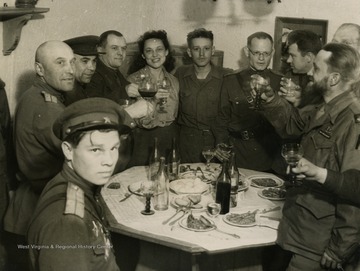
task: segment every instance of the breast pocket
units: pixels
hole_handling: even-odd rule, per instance
[[[235,97],[230,97],[229,101],[230,101],[232,112],[233,115],[238,116],[243,116],[243,117],[249,114],[250,113],[249,104],[244,98],[245,97],[237,96],[233,96]]]
[[[332,164],[335,162],[335,142],[330,136],[326,135],[322,135],[320,130],[320,132],[315,133],[310,137],[311,141],[312,144],[308,144],[309,150],[307,153],[314,154],[314,155],[311,159],[317,162],[315,163],[319,166],[323,166],[327,165]]]

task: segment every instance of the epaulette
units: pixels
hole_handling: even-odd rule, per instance
[[[50,94],[44,91],[41,91],[41,93],[43,96],[46,102],[58,103],[58,99],[57,97]]]
[[[67,187],[66,198],[66,202],[64,214],[74,214],[82,218],[84,218],[85,208],[84,196],[84,192],[81,188],[74,184],[69,182]]]

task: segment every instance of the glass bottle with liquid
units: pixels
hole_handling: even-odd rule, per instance
[[[156,136],[154,139],[154,146],[151,154],[149,160],[149,180],[154,181],[157,173],[158,173],[160,162],[160,156],[158,148],[158,139]]]
[[[161,156],[160,161],[160,166],[155,178],[155,182],[154,203],[154,209],[159,211],[166,210],[168,209],[169,203],[169,180],[165,170],[165,158]]]
[[[216,194],[215,199],[216,203],[220,203],[221,205],[221,209],[220,214],[225,214],[229,212],[230,206],[231,181],[231,179],[229,173],[229,162],[225,159],[222,166],[222,170],[218,178],[217,177],[216,188]]]
[[[176,179],[177,179],[179,171],[180,163],[180,156],[178,148],[176,141],[176,138],[173,138],[172,143],[172,149],[170,153],[169,154],[167,164],[168,174],[169,180],[170,182]]]
[[[229,173],[231,180],[231,184],[230,203],[230,207],[237,207],[238,195],[239,182],[240,174],[236,165],[236,159],[235,154],[233,151],[231,154],[230,160]]]

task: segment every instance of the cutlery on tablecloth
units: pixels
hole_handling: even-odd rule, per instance
[[[122,202],[126,200],[131,197],[134,193],[125,193],[124,197],[125,195],[125,197],[118,202]],[[141,192],[142,189],[140,188],[134,191],[136,193]]]
[[[182,218],[188,213],[191,211],[189,210],[191,209],[187,208],[183,211],[183,214],[178,218],[169,223],[169,226],[172,226],[173,225]]]

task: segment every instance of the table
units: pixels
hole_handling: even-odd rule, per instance
[[[151,244],[158,245],[157,250],[170,251],[179,251],[191,256],[191,270],[202,270],[199,260],[202,256],[210,257],[214,255],[225,255],[229,253],[241,251],[244,255],[253,248],[259,253],[258,248],[274,244],[277,234],[278,221],[260,217],[258,226],[250,227],[234,227],[224,222],[221,215],[213,220],[219,229],[240,235],[240,240],[216,231],[200,232],[189,231],[176,224],[174,226],[162,225],[163,221],[175,213],[175,208],[171,205],[167,211],[156,211],[154,215],[144,216],[139,212],[144,209],[144,198],[134,195],[123,202],[119,202],[128,191],[129,184],[147,179],[147,167],[133,167],[112,177],[108,184],[105,185],[101,192],[102,197],[106,205],[109,218],[110,230],[119,233],[139,239],[143,242],[140,251],[140,257],[137,270],[161,270],[153,266],[149,261],[154,260],[152,256],[146,255],[146,253],[154,254]],[[267,209],[283,205],[283,201],[271,201],[258,196],[259,189],[251,186],[247,190],[239,193],[238,207],[231,208],[230,212],[241,213],[258,209]],[[272,175],[245,169],[239,169],[244,178],[255,174]],[[109,184],[118,181],[122,186],[118,189],[107,188]],[[203,195],[202,203],[208,201],[213,201],[212,196],[210,193]],[[281,210],[266,214],[281,219]],[[219,173],[220,165],[211,163],[212,171]],[[190,164],[191,168],[200,167],[204,168],[204,164]],[[255,270],[261,270],[261,260],[257,258],[258,262]],[[170,192],[170,200],[178,195]],[[177,270],[169,266],[167,270]]]

